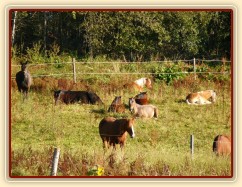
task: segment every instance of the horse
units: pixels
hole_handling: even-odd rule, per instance
[[[126,88],[124,89],[129,88],[129,89],[132,88],[139,91],[139,92],[143,92],[142,91],[145,86],[150,89],[151,88],[152,88],[151,80],[148,78],[141,78],[139,79],[129,83],[127,83],[122,87]]]
[[[94,93],[89,91],[73,91],[57,90],[59,91],[54,91],[54,95],[55,103],[56,105],[58,101],[59,100],[65,103],[66,104],[78,103],[85,104],[103,104],[103,103],[97,94]]]
[[[121,96],[116,96],[114,100],[112,102],[108,110],[108,112],[112,112],[123,113],[125,112],[125,107],[123,103],[121,101]]]
[[[122,147],[123,149],[126,140],[127,134],[128,133],[132,139],[133,138],[135,137],[134,128],[134,126],[133,128],[135,122],[134,118],[128,119],[125,118],[121,119],[117,119],[113,117],[106,117],[102,119],[99,124],[99,133],[102,140],[104,149],[112,146],[115,150],[116,148],[116,144],[119,144],[121,149]]]
[[[18,89],[18,91],[21,93],[22,92],[24,96],[24,98],[27,98],[30,87],[32,83],[32,78],[30,74],[27,69],[27,66],[28,62],[24,63],[21,62],[21,71],[17,72],[16,75],[16,81]]]
[[[141,92],[138,94],[134,97],[133,97],[135,100],[137,104],[143,105],[147,105],[148,103],[148,97],[147,92]]]
[[[129,110],[134,113],[135,116],[138,117],[150,118],[155,117],[153,118],[158,118],[158,108],[152,105],[141,105],[137,104],[134,98],[129,98]]]
[[[218,135],[214,138],[213,145],[213,152],[215,152],[217,156],[224,155],[230,155],[231,153],[231,138],[229,136],[223,135]]]
[[[140,79],[133,81],[142,88],[145,86],[148,88],[152,88],[151,80],[148,78],[140,78]]]
[[[213,90],[204,90],[206,91],[202,91],[194,93],[190,93],[186,98],[187,105],[188,104],[201,105],[214,103],[216,100],[216,92]],[[210,100],[212,101],[209,101]]]

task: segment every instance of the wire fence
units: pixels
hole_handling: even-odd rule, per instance
[[[32,74],[33,79],[34,78],[43,77],[68,77],[73,76],[74,82],[76,82],[76,76],[79,75],[132,75],[136,75],[140,74],[144,75],[173,74],[194,74],[194,78],[196,79],[197,74],[231,74],[231,70],[225,71],[227,70],[219,71],[197,71],[197,62],[203,63],[204,62],[222,62],[221,66],[226,66],[223,64],[227,63],[231,63],[231,61],[215,59],[208,60],[204,59],[200,59],[180,60],[174,60],[170,61],[170,60],[159,61],[130,62],[116,61],[118,62],[76,62],[75,58],[73,58],[71,62],[46,63],[38,64],[29,64],[30,67],[47,66],[55,65],[59,66],[64,65],[72,65],[72,72],[64,73],[59,73],[37,74]],[[156,63],[160,64],[165,63],[171,63],[185,62],[187,63],[190,62],[193,64],[189,67],[192,67],[192,70],[188,71],[170,72],[134,72],[136,71],[130,72],[116,72],[118,71],[112,72],[77,72],[76,69],[76,65],[79,65],[84,64],[89,66],[86,68],[92,69],[93,65],[108,64],[116,65],[119,64],[125,64],[129,65],[134,64],[134,65],[145,64],[149,64]],[[11,67],[18,67],[22,65],[20,65],[11,65]],[[11,79],[15,79],[15,75],[14,77],[12,74]],[[99,71],[101,71],[100,68]]]

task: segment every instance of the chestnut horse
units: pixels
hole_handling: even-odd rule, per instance
[[[28,94],[28,92],[32,83],[32,78],[30,74],[27,70],[27,63],[29,62],[23,63],[21,61],[21,71],[19,71],[16,75],[16,81],[19,92],[23,92],[24,98],[24,99],[27,98]]]
[[[148,78],[141,78],[139,79],[134,81],[126,84],[122,87],[126,88],[130,88],[128,89],[132,88],[139,91],[140,93],[146,85],[147,88],[152,88],[151,80]]]
[[[212,90],[206,90],[204,91],[197,92],[193,93],[190,93],[186,98],[187,105],[188,104],[193,104],[197,105],[210,104],[213,102],[213,104],[216,100],[216,92]],[[212,101],[209,101],[210,100]]]
[[[151,80],[148,78],[140,78],[140,79],[133,81],[142,88],[145,86],[148,88],[152,88]]]
[[[94,93],[89,91],[71,91],[57,90],[59,91],[54,91],[54,95],[55,103],[56,105],[58,101],[59,100],[65,103],[66,104],[78,103],[85,104],[103,104],[103,103],[97,94]]]
[[[129,98],[129,110],[134,113],[135,116],[138,117],[150,118],[155,117],[153,118],[158,118],[158,108],[152,105],[141,105],[137,104],[134,98]]]
[[[108,110],[108,112],[112,112],[123,113],[125,112],[125,107],[123,103],[121,101],[121,96],[116,96],[114,100],[112,102]]]
[[[231,153],[231,138],[227,136],[223,135],[219,135],[215,137],[213,143],[213,152],[215,152],[217,156],[224,155],[230,155]]]
[[[133,118],[129,119],[123,118],[125,119],[117,119],[113,117],[106,117],[101,120],[99,124],[99,133],[101,138],[103,142],[103,146],[104,148],[108,148],[111,146],[115,147],[116,144],[120,144],[120,147],[123,148],[126,140],[127,134],[128,133],[132,139],[133,137],[134,139],[135,135],[133,126],[134,124],[134,120]]]
[[[141,93],[136,95],[134,98],[137,104],[144,105],[148,104],[148,97],[147,92],[141,92]]]

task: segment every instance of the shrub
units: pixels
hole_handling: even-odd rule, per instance
[[[160,80],[165,81],[167,85],[170,85],[174,80],[178,80],[184,78],[185,76],[186,75],[182,72],[182,68],[178,65],[174,65],[165,67],[160,67],[156,66],[153,70],[152,73],[154,73],[154,78]]]

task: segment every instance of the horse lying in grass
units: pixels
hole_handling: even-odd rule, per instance
[[[217,156],[226,155],[230,155],[231,153],[231,138],[227,136],[223,135],[219,135],[215,137],[213,143],[213,152],[215,152]]]
[[[155,117],[153,118],[158,118],[158,108],[152,105],[141,105],[137,104],[134,98],[129,98],[129,110],[134,113],[135,116],[137,117],[150,118]]]
[[[204,90],[206,91],[202,91],[194,93],[190,93],[186,98],[187,105],[188,104],[201,105],[214,103],[216,100],[216,92],[212,90]],[[209,101],[210,100],[212,101]]]
[[[134,98],[137,104],[143,105],[147,105],[148,103],[148,97],[147,92],[141,92],[141,93],[136,95]]]
[[[71,91],[57,90],[59,91],[54,91],[54,95],[55,103],[56,105],[59,100],[65,103],[66,104],[78,103],[85,104],[103,104],[103,103],[98,95],[93,92],[87,91]]]
[[[133,125],[134,126],[135,121],[133,118],[129,119],[123,118],[125,119],[117,119],[113,117],[106,117],[101,120],[99,124],[99,133],[101,138],[103,142],[103,146],[104,148],[108,148],[112,145],[115,149],[116,144],[120,144],[120,147],[123,148],[126,140],[127,134],[128,133],[132,139],[133,138],[135,137],[134,129]]]
[[[129,83],[125,84],[123,87],[127,89],[127,88],[129,89],[133,88],[131,89],[138,90],[140,93],[146,85],[147,88],[152,88],[152,84],[150,79],[148,78],[141,78],[139,79]]]
[[[28,92],[32,83],[32,78],[30,74],[27,70],[27,63],[29,62],[23,63],[21,61],[21,71],[19,71],[16,75],[16,81],[19,92],[22,92],[24,96],[24,99],[27,98],[28,94]]]
[[[116,96],[114,100],[112,102],[108,110],[108,112],[112,112],[123,113],[125,112],[125,107],[121,100],[121,96]]]
[[[152,88],[152,84],[150,79],[148,78],[140,78],[140,79],[133,81],[142,88],[144,88],[145,85],[147,88]]]

